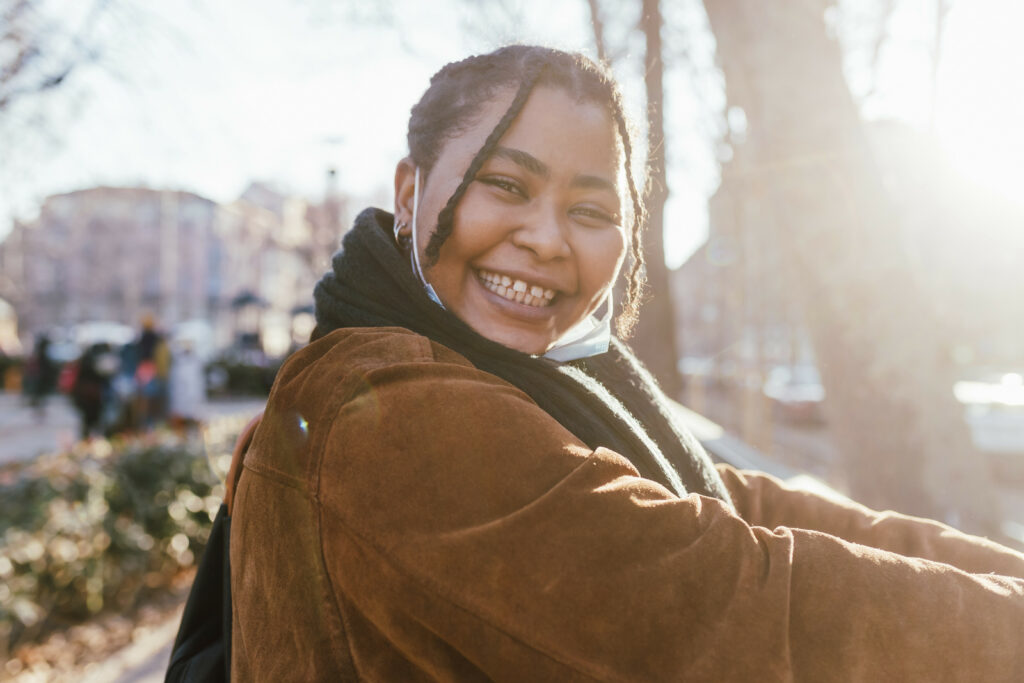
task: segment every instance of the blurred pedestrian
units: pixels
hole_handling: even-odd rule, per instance
[[[138,350],[137,341],[132,341],[122,346],[117,352],[118,368],[110,383],[110,391],[111,399],[109,408],[111,417],[107,424],[107,430],[108,434],[132,432],[139,426],[137,387],[135,378],[138,362]]]
[[[137,361],[135,376],[137,395],[136,399],[138,426],[145,428],[151,428],[158,422],[163,420],[166,414],[167,382],[170,366],[170,353],[163,335],[157,330],[154,319],[148,315],[143,318],[141,335],[136,343]]]
[[[70,393],[72,402],[79,413],[81,421],[81,438],[85,439],[102,430],[105,403],[110,400],[110,381],[116,372],[118,364],[117,357],[108,343],[102,342],[91,345],[77,362],[77,369]]]
[[[28,396],[30,405],[33,409],[38,420],[45,418],[45,405],[47,397],[53,392],[56,384],[56,366],[50,355],[50,339],[46,333],[40,333],[35,340],[33,352],[28,361],[25,373],[25,390]]]
[[[172,347],[169,380],[169,412],[172,425],[182,428],[199,423],[205,399],[204,370],[202,360],[196,350],[192,339],[182,338],[175,341]]]

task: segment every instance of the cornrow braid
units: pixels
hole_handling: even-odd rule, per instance
[[[439,214],[437,227],[429,240],[425,251],[428,265],[433,265],[437,262],[441,248],[450,235],[453,229],[455,209],[482,166],[490,156],[498,142],[519,114],[544,67],[541,65],[522,81],[516,94],[502,118],[491,132],[467,169],[460,184],[453,193]]]
[[[633,259],[627,278],[628,283],[625,300],[622,311],[616,320],[616,328],[619,337],[625,339],[630,336],[638,318],[645,281],[645,261],[642,240],[643,227],[646,223],[646,211],[636,186],[632,171],[632,144],[619,93],[613,89],[612,107],[615,120],[623,147],[625,174],[633,208],[633,220],[630,249]]]

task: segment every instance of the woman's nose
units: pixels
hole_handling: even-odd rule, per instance
[[[530,250],[542,261],[550,260],[570,256],[571,248],[566,235],[566,228],[555,211],[543,210],[532,213],[512,234],[511,240],[516,246]]]

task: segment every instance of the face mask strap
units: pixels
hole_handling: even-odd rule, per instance
[[[414,183],[414,203],[412,211],[411,228],[412,245],[411,254],[412,265],[415,272],[430,299],[444,310],[445,307],[433,288],[429,283],[426,278],[420,262],[417,234],[417,219],[419,199],[419,192],[420,170],[418,166],[415,168]]]

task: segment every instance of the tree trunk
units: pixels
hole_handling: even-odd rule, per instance
[[[645,81],[647,97],[649,126],[648,137],[648,163],[650,179],[645,195],[649,218],[644,244],[648,285],[648,294],[637,326],[634,346],[639,357],[658,380],[667,395],[677,398],[681,388],[676,365],[675,316],[664,252],[664,206],[668,195],[666,182],[663,78],[664,68],[661,33],[663,23],[658,0],[643,0],[640,27],[646,39],[645,62]]]
[[[743,157],[750,165],[738,171],[763,208],[763,216],[746,228],[776,230],[764,242],[775,246],[800,287],[789,293],[801,302],[825,385],[831,430],[844,459],[853,496],[869,505],[939,518],[974,532],[993,533],[999,518],[990,475],[973,448],[962,410],[952,395],[953,366],[929,302],[919,289],[898,239],[899,226],[869,150],[859,116],[843,76],[841,54],[824,23],[825,2],[789,2],[762,0],[704,0],[725,76],[729,103],[744,108],[749,125]]]

